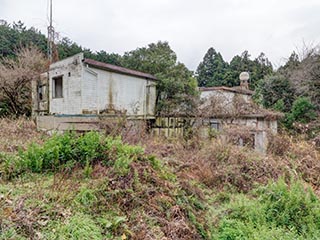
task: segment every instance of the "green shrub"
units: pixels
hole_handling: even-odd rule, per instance
[[[83,168],[85,177],[89,177],[93,171],[92,166],[98,161],[104,166],[112,166],[115,172],[121,175],[125,175],[128,171],[132,161],[146,160],[151,162],[155,167],[159,167],[157,161],[152,157],[144,156],[144,151],[141,147],[124,144],[120,138],[107,137],[97,132],[91,132],[78,136],[71,131],[61,135],[55,135],[50,138],[42,145],[32,144],[24,151],[20,150],[18,155],[0,154],[0,174],[5,175],[6,178],[10,178],[27,171],[38,173],[64,171],[70,171],[77,166]]]
[[[289,187],[283,180],[279,180],[276,184],[271,184],[261,192],[261,196],[260,203],[263,204],[264,208],[265,217],[268,223],[283,227],[290,229],[293,229],[299,233],[304,235],[308,233],[320,230],[320,202],[310,188],[305,189],[301,181],[293,182]]]
[[[253,192],[253,197],[240,194],[227,204],[220,216],[220,220],[217,229],[213,230],[213,239],[226,239],[230,240],[235,239],[319,239],[320,235],[320,202],[311,189],[305,189],[302,182],[293,180],[289,187],[282,178],[279,181],[260,188]]]
[[[313,120],[317,117],[315,110],[316,108],[307,97],[298,97],[293,103],[290,113],[287,114],[285,120],[285,125],[289,128],[291,128],[294,122],[307,123]]]

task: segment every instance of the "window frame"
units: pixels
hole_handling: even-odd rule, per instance
[[[57,75],[59,76],[52,77],[52,98],[55,99],[60,99],[64,97],[63,90],[63,75]],[[57,79],[61,79],[61,96],[57,96],[56,87],[56,80],[59,80]]]

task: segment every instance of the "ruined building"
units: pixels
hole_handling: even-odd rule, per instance
[[[49,72],[42,74],[38,82],[33,82],[33,113],[37,121],[38,129],[60,131],[72,129],[79,130],[88,130],[97,129],[102,117],[108,120],[122,116],[134,121],[138,120],[149,121],[152,131],[156,135],[163,135],[169,137],[178,137],[183,135],[186,128],[194,127],[200,129],[201,135],[207,137],[218,132],[221,135],[233,140],[236,144],[250,146],[261,152],[265,152],[268,144],[268,135],[277,133],[277,121],[281,115],[262,108],[256,105],[252,100],[253,91],[249,90],[249,74],[244,72],[240,74],[240,87],[217,87],[199,88],[200,93],[200,103],[198,109],[186,116],[163,116],[156,118],[155,114],[156,96],[156,87],[157,79],[149,74],[85,58],[81,53],[50,65]]]
[[[129,69],[84,58],[83,53],[81,53],[65,59],[51,64],[48,72],[41,75],[41,79],[37,82],[33,82],[33,113],[36,117],[37,123],[39,129],[53,130],[64,130],[74,128],[84,130],[91,129],[100,116],[106,116],[110,117],[122,114],[133,119],[150,119],[154,118],[156,95],[156,78],[149,74]]]
[[[254,103],[252,99],[253,91],[249,90],[249,86],[248,82],[249,78],[249,74],[245,72],[240,74],[240,86],[236,87],[216,87],[200,88],[201,96],[201,103],[199,109],[200,120],[197,124],[202,130],[202,135],[210,135],[210,133],[220,132],[224,132],[226,138],[232,139],[236,144],[243,145],[248,145],[260,152],[265,152],[267,149],[269,136],[277,133],[278,119],[282,117],[282,114],[270,111],[262,108]]]

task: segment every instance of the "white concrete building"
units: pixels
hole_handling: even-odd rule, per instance
[[[247,81],[242,80],[240,87],[216,87],[200,88],[200,96],[202,104],[200,106],[201,122],[196,125],[202,126],[202,136],[208,136],[212,131],[224,132],[223,136],[237,142],[240,145],[249,145],[260,152],[266,152],[268,145],[268,135],[276,134],[277,132],[278,119],[282,117],[282,114],[274,112],[262,108],[252,102],[252,96],[254,92],[249,90]]]
[[[74,121],[79,121],[80,117],[110,116],[120,114],[126,115],[127,117],[137,119],[151,119],[155,117],[156,87],[157,78],[149,74],[129,69],[84,58],[83,52],[65,59],[51,64],[48,73],[42,75],[41,80],[33,84],[33,114],[38,115],[39,123],[49,121],[49,118],[58,117],[65,122],[67,117],[72,118],[79,117]],[[39,117],[39,115],[47,115],[44,117]],[[57,124],[53,124],[54,129]]]

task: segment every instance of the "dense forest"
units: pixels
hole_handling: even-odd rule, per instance
[[[179,112],[188,113],[195,107],[198,94],[197,87],[224,86],[234,87],[239,85],[239,73],[247,70],[250,74],[250,88],[255,91],[255,101],[267,108],[283,112],[286,116],[283,120],[283,125],[290,129],[294,128],[294,122],[307,123],[313,122],[310,126],[319,126],[316,122],[317,114],[320,110],[320,53],[318,48],[304,49],[303,54],[292,53],[285,64],[278,69],[274,69],[271,63],[263,52],[253,60],[249,52],[245,51],[239,55],[234,56],[229,63],[224,60],[222,55],[212,47],[208,49],[195,72],[190,71],[183,63],[178,62],[176,53],[171,48],[168,42],[160,41],[156,43],[152,43],[145,47],[140,47],[134,50],[126,52],[122,55],[115,53],[108,53],[104,50],[95,52],[78,44],[67,38],[63,38],[56,43],[57,59],[63,59],[80,52],[84,52],[85,57],[112,64],[146,72],[153,74],[160,80],[157,89],[157,104],[158,114],[171,114],[178,110]],[[0,59],[14,59],[18,48],[34,45],[46,55],[47,49],[47,37],[33,27],[29,28],[19,21],[11,24],[1,20],[0,25]],[[1,112],[3,116],[5,107],[0,105]],[[312,132],[314,127],[307,131]]]

